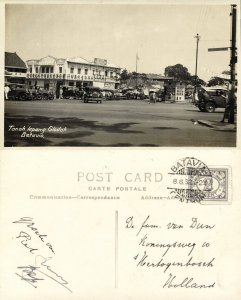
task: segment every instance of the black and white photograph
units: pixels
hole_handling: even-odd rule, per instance
[[[132,147],[236,147],[237,125],[237,37],[237,27],[239,23],[237,5],[226,2],[217,3],[212,1],[196,2],[192,4],[164,3],[88,3],[10,3],[5,4],[5,59],[4,82],[4,147],[7,147]]]

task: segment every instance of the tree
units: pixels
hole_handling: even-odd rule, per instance
[[[191,75],[193,76],[190,76],[190,80],[189,80],[188,84],[195,85],[193,86],[198,85],[204,85],[205,87],[206,83],[206,82],[197,76],[197,79],[195,75]]]
[[[188,69],[181,64],[177,64],[175,65],[166,67],[164,72],[165,76],[172,77],[179,80],[183,81],[187,81],[190,80],[191,75],[190,74],[188,71]]]
[[[223,85],[225,84],[225,80],[223,78],[217,77],[213,77],[209,80],[208,85],[209,87],[219,85]]]
[[[129,72],[125,69],[121,72],[120,77],[120,79],[121,81],[125,81],[129,79],[131,77],[130,73],[127,73]]]

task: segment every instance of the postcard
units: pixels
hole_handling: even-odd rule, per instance
[[[241,272],[239,266],[240,244],[240,152],[230,155],[229,150],[220,150],[220,156],[215,156],[215,150],[209,150],[208,154],[202,151],[172,151],[168,150],[143,152],[121,151],[99,151],[100,160],[89,159],[97,152],[93,150],[84,150],[80,155],[78,150],[65,151],[59,150],[44,152],[40,149],[26,153],[23,149],[16,151],[2,150],[1,158],[1,299],[112,299],[117,297],[123,299],[197,299],[240,299],[240,278]],[[227,158],[223,165],[223,157]]]
[[[235,147],[237,143],[237,58],[239,5],[234,2],[222,1],[189,2],[171,1],[146,3],[131,2],[55,3],[32,2],[19,4],[6,1],[5,9],[4,90],[4,147],[168,147]]]
[[[0,88],[2,94],[0,131],[0,299],[13,300],[37,299],[86,300],[121,299],[126,300],[159,299],[182,300],[202,299],[213,300],[241,300],[241,268],[240,264],[241,208],[240,198],[241,190],[240,112],[238,107],[240,72],[240,1],[219,0],[199,1],[68,1],[17,1],[5,0],[0,3],[1,24],[0,49],[3,58],[0,62],[2,77]]]

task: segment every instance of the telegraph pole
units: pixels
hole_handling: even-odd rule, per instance
[[[237,61],[236,52],[236,16],[237,14],[236,9],[236,5],[232,5],[232,13],[231,11],[232,19],[232,32],[231,49],[231,58],[230,62],[231,74],[231,82],[235,83],[235,65]]]
[[[228,117],[228,123],[234,124],[235,97],[235,64],[237,63],[236,48],[236,16],[237,14],[236,9],[236,5],[231,5],[231,11],[230,15],[232,16],[232,25],[231,40],[231,44],[230,51],[231,49],[230,60],[230,86],[229,90],[227,103],[224,114],[222,122],[224,122],[226,117],[227,119]]]
[[[235,100],[235,75],[236,77],[235,70],[235,66],[237,62],[236,49],[236,17],[237,13],[236,9],[237,5],[231,5],[231,11],[230,16],[232,16],[232,20],[231,39],[231,47],[211,48],[208,49],[208,51],[225,51],[230,49],[231,50],[230,57],[230,84],[227,103],[223,117],[222,123],[223,122],[224,122],[226,117],[227,119],[228,117],[228,123],[234,124],[234,120]]]
[[[200,36],[197,32],[197,35],[193,38],[196,38],[197,39],[196,44],[196,56],[195,71],[195,80],[194,91],[193,98],[193,102],[195,102],[195,98],[197,87],[197,74],[198,58],[198,51]]]
[[[197,34],[194,38],[195,38],[197,39],[196,44],[196,57],[195,72],[195,88],[197,84],[197,73],[198,59],[198,53],[199,41],[201,37],[200,37],[198,33]]]
[[[138,82],[137,74],[138,66],[138,62],[139,58],[137,52],[136,55],[136,88],[137,90]]]
[[[232,31],[231,50],[230,68],[231,78],[231,89],[229,95],[229,101],[230,111],[228,119],[228,123],[234,124],[234,119],[235,99],[235,65],[237,61],[236,52],[236,14],[237,16],[236,9],[236,5],[232,5],[232,14],[231,12],[232,18]]]

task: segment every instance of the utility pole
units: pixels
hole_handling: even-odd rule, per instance
[[[138,76],[137,72],[138,68],[138,63],[139,57],[137,52],[136,54],[136,88],[137,90],[138,82]]]
[[[236,5],[232,5],[232,10],[231,14],[232,18],[232,31],[231,50],[230,66],[231,82],[231,88],[229,94],[229,108],[230,110],[228,118],[228,123],[234,124],[234,118],[235,98],[235,66],[237,61],[236,50],[236,16],[237,14],[236,9]]]
[[[198,59],[198,53],[199,41],[201,37],[200,37],[198,33],[197,34],[194,38],[195,38],[197,39],[196,44],[196,57],[195,72],[195,86],[197,83],[197,73]]]
[[[200,38],[201,38],[199,34],[197,32],[197,34],[194,38],[198,39],[197,40],[196,43],[196,56],[195,71],[195,80],[194,93],[194,97],[193,101],[195,101],[195,97],[197,85],[197,74],[198,58],[198,52],[199,42]]]

